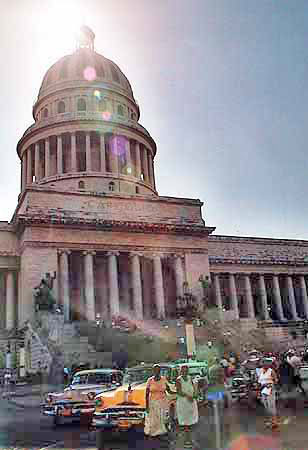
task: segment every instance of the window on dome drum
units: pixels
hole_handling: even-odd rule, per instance
[[[114,191],[115,189],[114,181],[113,183],[112,180],[109,184],[109,191]]]
[[[79,181],[78,186],[79,189],[85,189],[85,182],[83,181]]]
[[[144,174],[142,172],[140,176],[141,180],[145,181],[144,180]]]
[[[43,111],[43,117],[46,118],[48,117],[48,108],[45,108]]]
[[[58,104],[58,109],[57,107],[58,113],[64,113],[65,111],[65,103],[62,101],[61,100]]]
[[[86,103],[85,99],[81,98],[79,98],[77,104],[77,110],[80,111],[86,111]]]
[[[131,118],[132,120],[136,120],[136,115],[133,111],[131,114]]]
[[[139,187],[136,186],[136,194],[139,194]]]
[[[113,66],[111,66],[111,73],[113,81],[118,82],[116,83],[120,83],[120,80],[119,75],[117,69]]]
[[[100,99],[98,102],[98,111],[103,112],[107,110],[107,104],[105,100],[104,99]]]
[[[124,116],[124,110],[122,105],[118,105],[117,110],[118,115]]]

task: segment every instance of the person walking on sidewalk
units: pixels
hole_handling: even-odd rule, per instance
[[[278,429],[277,411],[276,402],[276,391],[275,386],[278,382],[278,378],[276,373],[272,367],[271,368],[272,363],[271,359],[263,359],[260,370],[258,373],[258,383],[260,384],[261,396],[261,400],[264,406],[267,413],[271,418],[270,422],[265,424],[270,426],[274,430]]]
[[[188,366],[184,364],[181,368],[181,373],[176,382],[177,393],[176,406],[176,413],[178,421],[179,426],[184,428],[185,434],[185,445],[190,446],[192,445],[192,439],[191,432],[192,426],[198,423],[199,419],[197,400],[198,394],[197,389],[193,383],[191,378],[188,374]]]

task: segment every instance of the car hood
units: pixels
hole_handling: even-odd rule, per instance
[[[83,385],[75,386],[72,388],[65,388],[64,392],[56,393],[50,393],[49,396],[51,396],[55,402],[60,401],[87,401],[89,400],[87,396],[88,393],[92,392],[96,395],[103,392],[116,390],[117,387],[111,384],[104,385]]]

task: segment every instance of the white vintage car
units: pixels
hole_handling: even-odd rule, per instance
[[[67,420],[71,420],[75,419],[79,420],[83,423],[90,423],[95,409],[94,399],[97,394],[116,389],[121,385],[123,375],[121,371],[112,369],[93,369],[76,372],[73,377],[71,384],[65,388],[63,392],[56,392],[47,394],[43,408],[44,415],[53,417],[53,422],[55,426],[60,424]]]

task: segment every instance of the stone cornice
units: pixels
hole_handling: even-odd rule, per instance
[[[271,258],[264,259],[254,258],[256,259],[251,258],[247,259],[243,258],[233,258],[213,257],[209,256],[209,261],[210,265],[218,264],[249,265],[275,265],[298,266],[308,266],[308,261],[304,261],[303,259],[295,259],[297,258],[286,260],[287,259]]]
[[[308,240],[284,239],[273,238],[257,237],[241,237],[237,236],[219,235],[213,235],[209,238],[209,242],[224,242],[233,243],[237,242],[243,244],[243,243],[273,245],[283,245],[304,246],[308,246]]]

